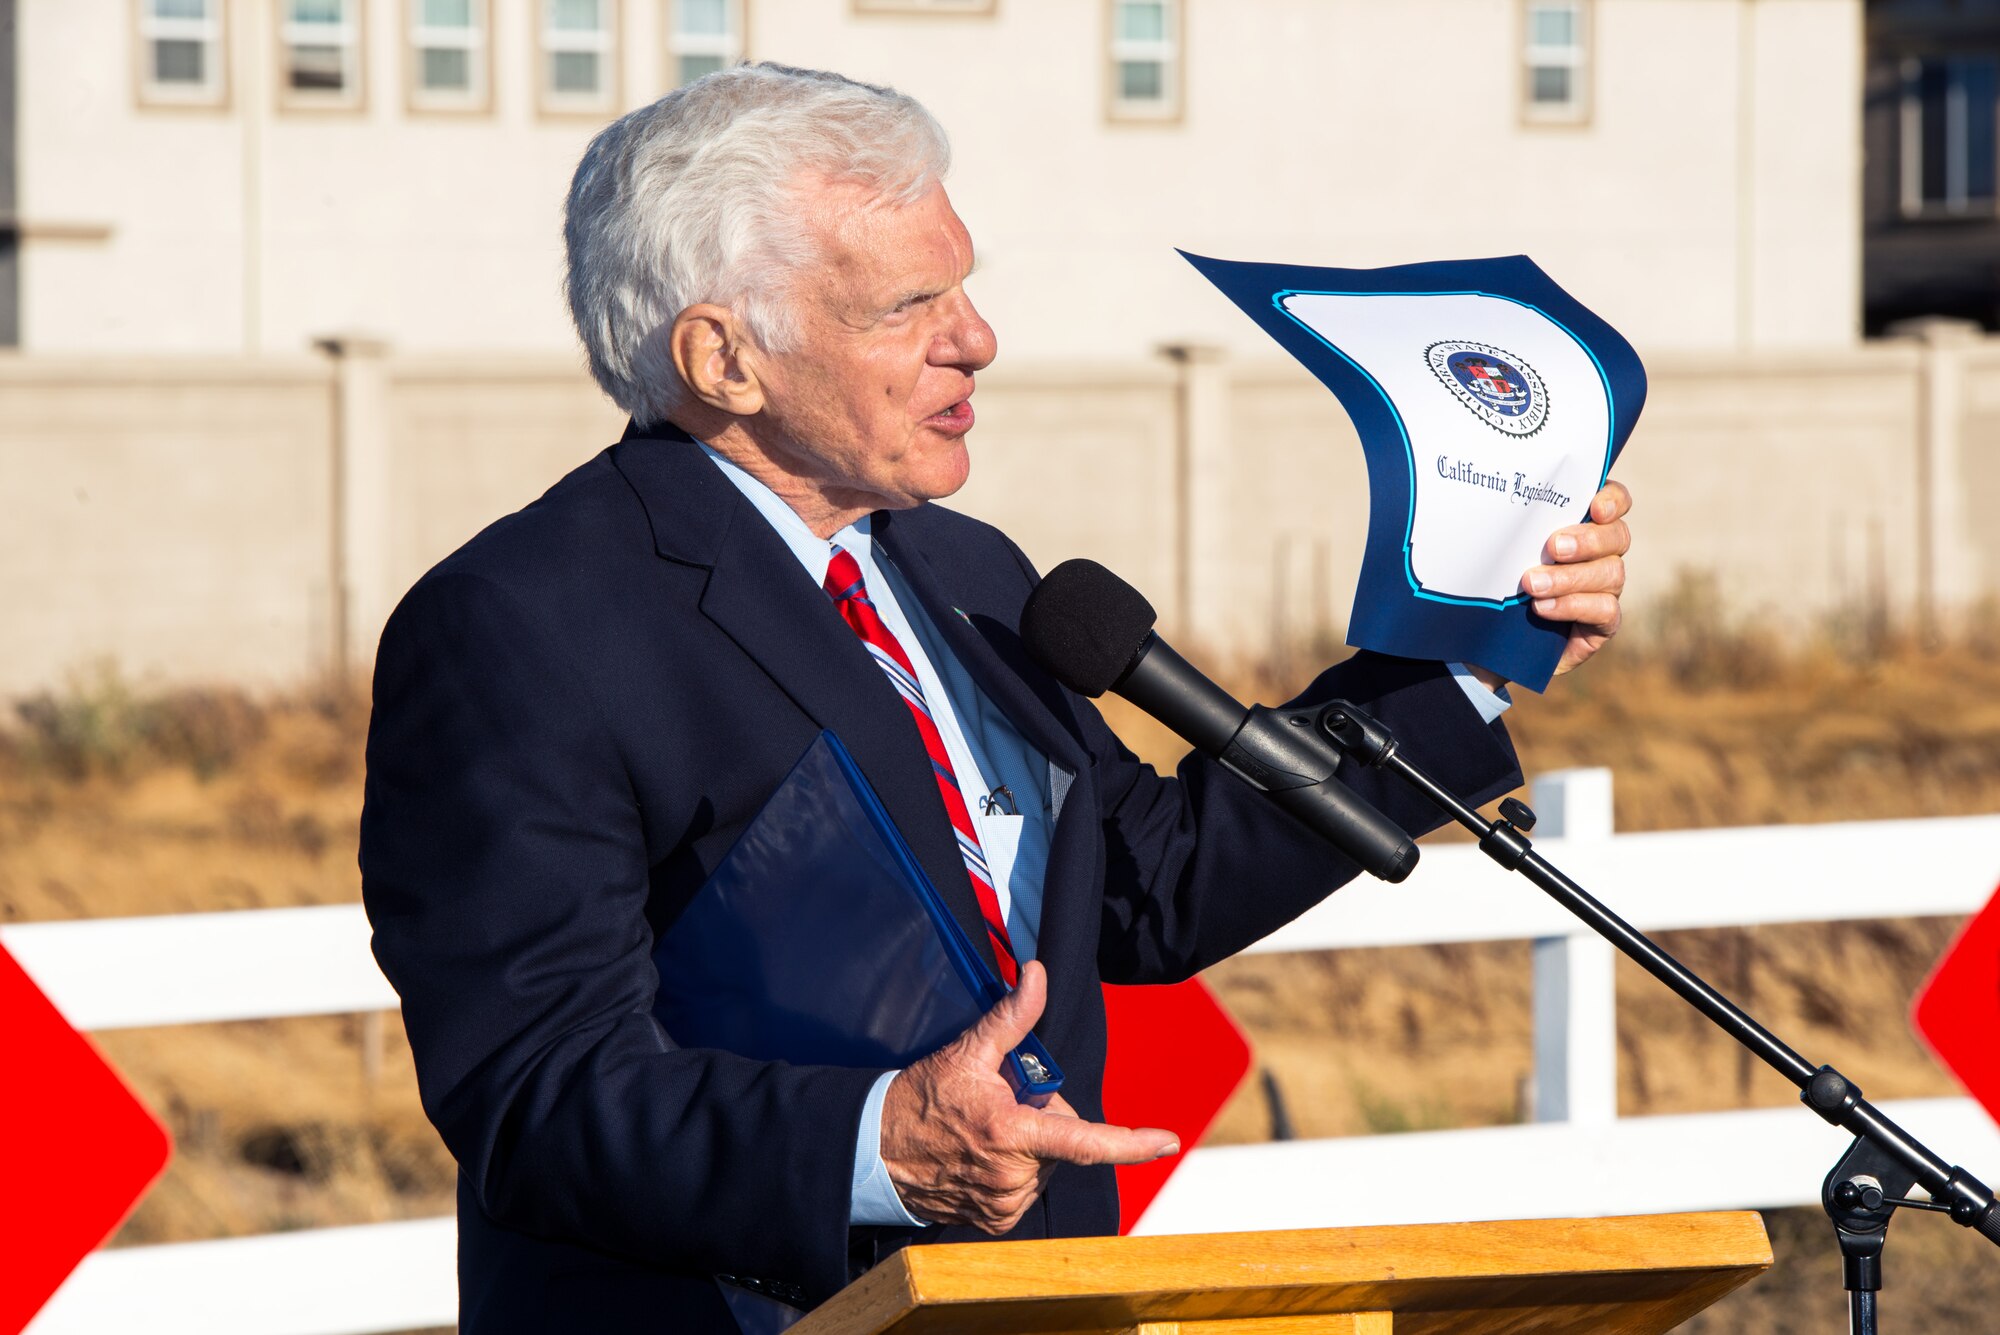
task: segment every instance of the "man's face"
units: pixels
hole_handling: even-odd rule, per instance
[[[765,392],[765,443],[789,470],[817,480],[829,496],[861,509],[904,508],[958,491],[970,471],[965,438],[973,424],[973,375],[996,355],[996,339],[961,287],[973,264],[972,241],[940,186],[903,207],[884,203],[859,186],[829,183],[807,193],[809,217],[820,247],[820,265],[798,276],[792,295],[800,316],[800,338],[791,352],[759,358],[759,376]]]

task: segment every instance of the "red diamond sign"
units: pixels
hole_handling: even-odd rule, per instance
[[[1250,1046],[1238,1027],[1199,979],[1168,986],[1103,987],[1109,1040],[1103,1092],[1106,1120],[1116,1125],[1156,1127],[1177,1132],[1184,1153],[1146,1164],[1121,1166],[1116,1170],[1120,1197],[1120,1234],[1129,1232],[1235,1091],[1250,1067]]]
[[[5,1034],[5,1097],[0,1097],[0,1201],[0,1333],[20,1332],[87,1253],[108,1237],[163,1169],[171,1149],[168,1135],[82,1034],[75,1031],[6,950],[0,946],[0,1034]]]
[[[2000,1066],[1994,1063],[1995,1036],[2000,1034],[2000,893],[1964,926],[1916,997],[1912,1015],[1914,1027],[1969,1094],[2000,1123]]]

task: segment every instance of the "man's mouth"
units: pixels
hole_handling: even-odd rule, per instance
[[[974,421],[974,411],[968,398],[957,401],[938,412],[931,415],[927,420],[930,425],[955,433],[961,433],[970,429]]]

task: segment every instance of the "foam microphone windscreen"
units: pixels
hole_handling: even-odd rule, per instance
[[[1068,688],[1088,697],[1098,697],[1121,680],[1137,659],[1156,618],[1156,611],[1139,591],[1100,564],[1086,559],[1071,559],[1052,569],[1029,597],[1022,614],[1021,635],[1034,658]]]

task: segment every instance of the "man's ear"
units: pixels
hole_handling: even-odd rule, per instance
[[[755,350],[746,338],[735,314],[725,307],[704,303],[689,307],[677,317],[669,333],[669,345],[676,371],[693,396],[706,404],[736,417],[754,416],[764,408],[764,392],[753,366]]]

